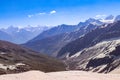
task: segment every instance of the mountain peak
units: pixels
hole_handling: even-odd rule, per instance
[[[92,18],[90,18],[84,22],[88,24],[101,25],[102,23],[100,20]]]
[[[110,15],[106,17],[105,20],[110,20],[114,19],[114,16],[112,15]]]
[[[100,20],[92,18],[87,19],[85,22],[81,22],[77,25],[80,26],[86,26],[90,24],[96,25],[100,25],[103,24]]]
[[[120,19],[120,15],[118,15],[117,17],[116,15],[115,21],[119,21]]]
[[[87,20],[86,19],[86,23],[88,20],[89,22],[94,21],[96,21],[98,19],[90,18]]]

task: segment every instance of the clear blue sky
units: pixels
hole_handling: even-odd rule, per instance
[[[109,15],[111,14],[116,15],[120,14],[120,0],[0,0],[0,27],[7,27],[11,25],[17,26],[21,26],[34,25],[32,26],[39,25],[51,25],[68,24],[76,24],[81,21],[83,21],[88,18],[90,17],[94,17],[97,15]]]

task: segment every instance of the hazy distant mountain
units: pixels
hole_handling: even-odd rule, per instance
[[[39,53],[31,50],[24,47],[22,47],[18,45],[4,41],[1,41],[0,39],[0,74],[16,73],[23,72],[31,70],[40,70],[45,72],[56,71],[65,70],[65,67],[63,63],[55,59]]]
[[[4,32],[0,30],[0,40],[3,40],[10,41],[14,40],[11,35]]]
[[[32,42],[33,40],[33,42],[39,40],[49,37],[50,37],[64,33],[68,32],[72,32],[72,31],[76,30],[77,26],[75,25],[68,25],[62,24],[64,25],[60,25],[52,28],[43,32],[28,42]]]
[[[40,27],[42,26],[35,27],[29,26],[24,28],[20,28],[11,26],[5,29],[1,29],[2,31],[10,35],[13,39],[14,40],[10,40],[8,39],[8,41],[16,43],[20,43],[18,44],[23,43],[24,43],[33,38],[39,34],[43,31],[48,29],[48,27]],[[6,40],[7,40],[7,39],[3,39]],[[4,37],[5,37],[5,36],[4,35]]]

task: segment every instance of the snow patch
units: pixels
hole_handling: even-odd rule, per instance
[[[95,57],[97,58],[103,58],[107,55],[103,54],[99,54],[99,55]]]
[[[8,54],[4,52],[1,52],[0,54],[5,55],[3,54]]]
[[[81,52],[77,52],[74,56],[73,54],[70,58],[74,58],[80,56],[80,55],[82,51],[79,51]]]
[[[0,64],[0,68],[1,68],[5,70],[9,69],[12,70],[16,69],[18,66],[24,65],[26,65],[22,63],[18,63],[14,65],[10,65]]]

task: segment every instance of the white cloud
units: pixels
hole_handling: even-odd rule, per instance
[[[30,18],[34,16],[35,15],[28,15],[28,18]]]
[[[57,12],[54,10],[49,12],[51,13],[49,14],[55,14]]]
[[[45,15],[47,13],[43,12],[41,13],[37,13],[36,16],[41,15]]]
[[[96,15],[95,18],[98,19],[102,19],[106,17],[106,15]]]
[[[28,15],[28,18],[34,17],[35,16],[39,16],[47,14],[45,15],[54,14],[57,12],[54,10],[53,10],[48,13],[43,12],[34,14]]]
[[[29,18],[36,16],[45,15],[47,13],[43,12],[42,13],[38,13],[30,15],[28,15],[28,19]]]

